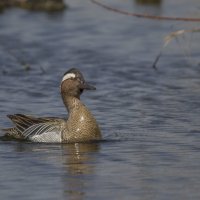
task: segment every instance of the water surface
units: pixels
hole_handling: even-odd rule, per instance
[[[134,18],[107,11],[88,1],[68,0],[69,9],[61,13],[52,13],[32,12],[19,9],[9,9],[0,14],[0,111],[1,127],[7,127],[11,125],[5,115],[15,113],[21,113],[39,116],[51,116],[66,117],[67,113],[61,101],[59,90],[59,83],[64,72],[74,66],[80,69],[88,81],[94,84],[98,89],[93,92],[85,92],[81,98],[91,110],[97,119],[101,128],[104,140],[98,143],[61,145],[55,144],[32,144],[28,142],[0,141],[0,193],[2,199],[32,200],[51,199],[103,199],[144,200],[148,199],[161,200],[167,200],[200,199],[199,187],[200,183],[200,103],[199,34],[186,35],[180,42],[181,48],[176,42],[172,42],[166,49],[158,64],[158,71],[154,70],[151,66],[162,45],[162,39],[170,32],[183,28],[192,28],[195,24],[155,21]],[[132,12],[147,11],[159,15],[186,16],[190,17],[199,16],[198,0],[186,1],[162,1],[162,5],[145,6],[132,1],[102,1],[118,8]],[[186,58],[183,53],[188,51],[189,46],[190,57]]]

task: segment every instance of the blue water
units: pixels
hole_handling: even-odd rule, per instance
[[[200,199],[200,105],[200,74],[199,33],[187,34],[179,39],[179,43],[172,41],[165,50],[157,65],[158,71],[151,67],[163,44],[163,38],[169,33],[179,29],[197,27],[199,24],[179,22],[154,21],[134,18],[107,11],[88,1],[68,0],[69,9],[60,13],[52,13],[32,12],[20,9],[9,9],[0,14],[0,127],[9,127],[11,124],[5,115],[15,113],[21,113],[39,116],[49,116],[66,117],[67,113],[62,103],[60,96],[59,84],[63,73],[72,67],[77,67],[82,71],[86,79],[97,87],[97,91],[85,92],[82,96],[82,100],[97,118],[103,134],[103,142],[87,144],[54,145],[34,144],[28,142],[0,141],[0,191],[1,199],[31,200],[52,199],[67,200],[91,199],[156,200],[167,200]],[[148,6],[136,4],[136,1],[130,1],[110,0],[101,2],[132,12],[138,12],[143,11],[161,15],[197,17],[199,13],[198,0],[186,1],[163,1],[160,6]]]

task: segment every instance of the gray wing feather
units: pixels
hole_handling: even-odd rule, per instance
[[[60,118],[46,117],[42,118],[38,118],[30,116],[20,114],[17,114],[13,115],[8,115],[8,116],[12,121],[15,125],[15,127],[11,128],[3,129],[7,133],[4,135],[18,139],[27,139],[33,141],[52,142],[50,141],[57,142],[61,142],[62,138],[62,132],[61,128],[65,122],[65,120]]]
[[[60,131],[59,128],[58,124],[57,126],[54,124],[44,123],[40,123],[42,124],[36,124],[31,126],[23,132],[23,134],[25,138],[29,138],[37,135],[42,135],[42,134],[54,131],[57,132],[55,131]]]

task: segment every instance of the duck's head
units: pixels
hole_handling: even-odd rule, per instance
[[[68,70],[63,76],[61,83],[61,94],[65,96],[70,96],[75,97],[79,99],[80,97],[80,96],[84,90],[93,90],[97,89],[95,87],[90,85],[85,81],[83,76],[81,72],[77,69],[75,68],[71,68],[73,69]]]

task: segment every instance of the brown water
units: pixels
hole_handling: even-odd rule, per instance
[[[71,199],[75,200],[86,199],[161,200],[167,200],[200,199],[200,103],[199,33],[189,34],[180,40],[181,48],[177,42],[172,42],[166,49],[158,64],[158,71],[153,70],[151,66],[162,45],[162,40],[169,32],[184,28],[196,27],[200,24],[178,22],[154,21],[134,18],[107,11],[88,1],[76,0],[68,0],[69,9],[61,13],[53,13],[31,12],[19,9],[10,9],[0,14],[0,110],[1,128],[10,126],[6,114],[19,113],[30,114],[38,116],[66,116],[66,112],[61,100],[59,92],[59,82],[64,72],[73,66],[79,68],[84,74],[87,79],[97,87],[96,91],[83,93],[82,100],[91,110],[97,119],[103,132],[104,141],[92,144],[52,145],[24,143],[5,141],[0,141],[0,189],[1,199],[31,200],[52,199]],[[162,1],[160,5],[148,6],[138,4],[134,1],[110,0],[103,3],[132,12],[149,12],[154,14],[163,15],[196,17],[200,16],[200,6],[198,0]],[[185,57],[184,53],[190,49],[190,58]],[[29,64],[29,71],[22,63]]]

